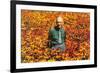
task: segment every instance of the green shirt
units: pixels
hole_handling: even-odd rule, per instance
[[[62,28],[58,30],[54,28],[53,28],[49,30],[49,39],[51,42],[50,41],[51,45],[55,45],[62,44],[65,42],[66,34],[64,30],[63,28],[62,30]]]

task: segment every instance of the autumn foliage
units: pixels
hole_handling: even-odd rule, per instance
[[[40,11],[26,10],[22,10],[21,13],[21,62],[24,63],[44,62],[60,61],[71,60],[88,60],[90,57],[90,15],[89,13],[77,12],[62,12],[44,11]],[[63,17],[64,21],[64,30],[65,30],[67,34],[66,35],[66,47],[65,51],[61,52],[60,48],[53,50],[47,46],[48,40],[48,32],[50,28],[54,26],[56,17],[59,16],[59,15]]]

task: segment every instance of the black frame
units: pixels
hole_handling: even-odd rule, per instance
[[[11,72],[22,72],[37,71],[52,70],[67,69],[71,69],[84,68],[97,67],[97,6],[91,5],[84,5],[70,4],[55,3],[40,2],[26,1],[11,1],[11,20],[10,18],[11,22],[11,27],[10,34],[11,32],[10,37],[10,39],[11,43],[10,41],[11,45],[10,43],[11,49],[11,58],[10,65],[11,63],[10,69],[11,67]],[[68,66],[64,66],[54,67],[50,67],[36,68],[30,68],[26,69],[28,68],[24,69],[16,69],[16,6],[17,4],[28,5],[36,5],[47,6],[51,6],[66,7],[70,7],[81,8],[94,9],[94,25],[95,23],[94,28],[94,64],[88,65],[82,65]]]

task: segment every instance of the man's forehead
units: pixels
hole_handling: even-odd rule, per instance
[[[63,19],[60,15],[59,17],[57,17],[56,21],[57,19],[57,23],[59,21],[63,21]]]

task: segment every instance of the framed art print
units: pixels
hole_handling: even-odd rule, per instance
[[[96,67],[97,65],[97,7],[94,5],[82,5],[72,4],[52,3],[42,2],[24,1],[11,1],[11,47],[11,72],[19,72],[34,71],[51,70],[66,69],[83,68]]]

